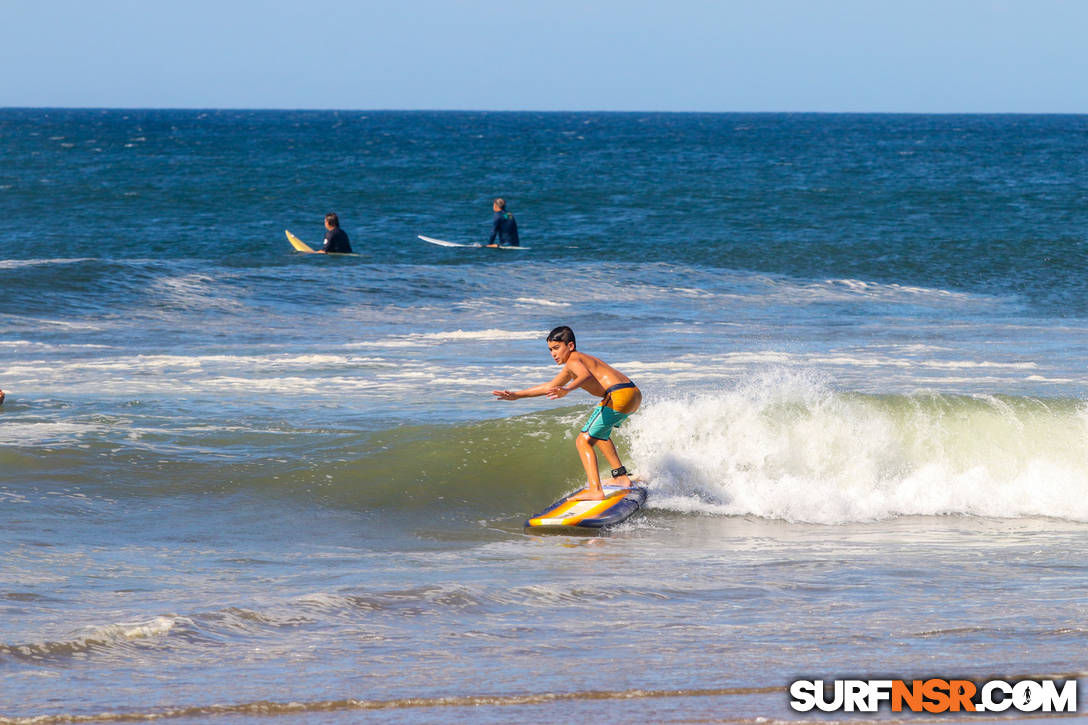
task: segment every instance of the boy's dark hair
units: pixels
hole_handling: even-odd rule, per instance
[[[557,341],[563,343],[572,343],[576,346],[575,334],[571,328],[567,326],[560,326],[553,329],[548,335],[546,339],[547,342]]]
[[[337,214],[333,213],[327,213],[325,216],[325,221],[335,228],[339,228],[340,224]]]

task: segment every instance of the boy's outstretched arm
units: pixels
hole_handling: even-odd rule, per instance
[[[570,359],[564,369],[567,374],[566,379],[560,382],[558,377],[552,381],[553,387],[545,393],[549,399],[559,399],[582,386],[594,377],[588,368],[580,362]]]
[[[548,394],[574,377],[572,373],[564,368],[557,376],[547,383],[542,384],[519,391],[501,390],[496,390],[491,392],[500,400],[508,400],[510,401],[522,398],[543,396]]]

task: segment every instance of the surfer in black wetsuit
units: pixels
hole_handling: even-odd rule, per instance
[[[507,246],[519,246],[519,239],[516,220],[512,214],[505,210],[505,201],[501,198],[496,198],[493,203],[494,218],[492,231],[488,241],[488,247]],[[499,239],[499,244],[494,243],[497,235]]]
[[[325,215],[325,223],[326,231],[323,248],[319,251],[322,253],[337,253],[352,254],[352,249],[349,240],[348,235],[340,228],[338,216],[334,213],[329,213]]]

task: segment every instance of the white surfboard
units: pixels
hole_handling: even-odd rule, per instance
[[[418,234],[418,238],[426,242],[445,247],[479,247],[479,244],[465,244],[452,242],[429,237]]]
[[[518,246],[504,246],[490,247],[480,244],[466,244],[447,241],[429,237],[428,236],[418,235],[418,238],[426,242],[440,246],[447,247],[482,248],[492,249],[517,250],[528,249],[528,247]]]

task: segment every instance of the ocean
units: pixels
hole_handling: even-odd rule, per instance
[[[795,679],[1078,678],[1088,667],[1088,116],[247,111],[0,109],[0,428],[0,724],[168,721],[182,723],[400,723],[622,720],[632,722],[888,721],[904,716],[795,713],[787,690]],[[527,533],[523,520],[583,482],[573,439],[595,401],[590,395],[498,402],[490,391],[547,382],[557,371],[543,339],[558,324],[574,328],[580,350],[601,357],[639,383],[645,403],[615,434],[623,461],[650,489],[646,509],[616,529],[576,537]],[[433,247],[416,236],[485,243],[496,196],[506,198],[526,250]],[[337,212],[358,257],[294,253],[283,230],[318,246],[325,212]]]

